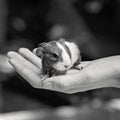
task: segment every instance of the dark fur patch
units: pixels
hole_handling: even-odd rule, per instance
[[[64,39],[60,39],[59,41],[58,39],[58,43],[59,43],[64,47],[68,54],[69,54],[70,58],[72,57],[71,54],[69,47],[65,44],[65,40]]]

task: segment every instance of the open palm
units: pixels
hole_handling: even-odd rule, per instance
[[[118,81],[116,76],[119,76],[120,73],[115,71],[119,71],[118,68],[118,62],[120,58],[119,56],[116,56],[104,58],[92,61],[82,62],[81,63],[79,66],[80,68],[82,65],[83,69],[80,70],[74,69],[69,70],[65,75],[51,77],[46,79],[47,80],[42,81],[40,78],[41,71],[42,67],[41,63],[41,59],[35,55],[35,48],[33,52],[26,48],[22,48],[17,52],[12,52],[14,51],[8,52],[7,56],[9,57],[9,61],[11,64],[20,75],[26,80],[34,87],[37,88],[41,88],[58,91],[66,93],[73,93],[80,92],[92,89],[104,87],[116,87]]]

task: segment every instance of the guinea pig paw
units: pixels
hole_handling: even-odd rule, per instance
[[[85,67],[81,65],[77,65],[76,67],[75,65],[75,69],[81,70]]]

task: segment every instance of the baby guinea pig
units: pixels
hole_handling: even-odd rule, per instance
[[[66,40],[62,38],[58,39],[60,40],[55,41],[51,41],[47,43],[41,43],[39,44],[37,49],[36,51],[36,55],[41,58],[42,62],[42,69],[41,78],[44,79],[52,76],[65,74],[67,70],[72,69],[70,68],[75,68],[79,63],[80,65],[81,59],[80,51],[79,49],[75,43],[71,42],[64,41]]]

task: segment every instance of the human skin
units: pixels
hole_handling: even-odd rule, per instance
[[[41,71],[42,67],[41,63],[41,59],[35,55],[35,53],[36,49],[33,50],[33,52],[26,48],[21,48],[17,51],[19,52],[10,51],[7,55],[9,59],[9,62],[19,74],[35,88],[46,89],[57,91],[69,94],[86,91],[93,89],[101,88],[106,87],[114,87],[119,88],[120,86],[120,55],[113,56],[102,58],[96,60],[90,61],[85,61],[81,62],[80,66],[84,67],[83,68],[82,70],[78,70],[74,69],[68,70],[66,74],[64,75],[56,76],[45,79],[47,80],[42,81],[40,78]]]

